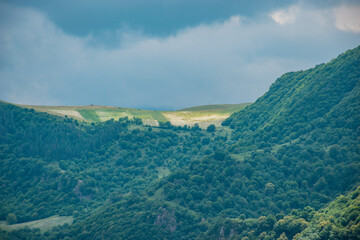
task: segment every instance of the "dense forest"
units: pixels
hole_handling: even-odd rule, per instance
[[[328,63],[319,65],[309,70],[287,73],[280,77],[263,96],[243,110],[235,113],[223,122],[221,127],[209,126],[206,130],[196,126],[172,126],[169,122],[156,127],[144,125],[140,119],[121,118],[100,123],[81,122],[67,117],[63,118],[6,103],[0,101],[0,220],[7,222],[6,226],[38,220],[57,215],[74,217],[74,223],[57,226],[46,231],[36,228],[21,228],[11,231],[0,226],[0,239],[360,239],[360,118],[360,46],[342,54]]]

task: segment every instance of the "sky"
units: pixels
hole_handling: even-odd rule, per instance
[[[265,93],[276,79],[286,72],[304,70],[329,61],[345,51],[357,47],[360,43],[360,0],[329,0],[325,1],[293,0],[250,0],[112,0],[100,1],[90,0],[0,0],[0,100],[22,104],[49,105],[105,105],[160,110],[172,110],[198,105],[252,102]]]

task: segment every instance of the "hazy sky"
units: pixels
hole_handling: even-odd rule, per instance
[[[360,44],[360,0],[353,1],[265,0],[242,1],[236,0],[111,0],[105,1],[83,0],[7,0],[0,0],[0,99],[17,103],[53,105],[87,105],[91,104],[154,109],[175,109],[198,105],[222,103],[238,103],[254,101],[265,92],[276,79],[286,72],[306,69],[330,60],[339,54]]]

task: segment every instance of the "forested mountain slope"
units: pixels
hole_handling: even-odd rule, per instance
[[[313,141],[319,140],[323,143],[330,144],[337,142],[338,138],[332,130],[325,139],[318,139],[316,133],[322,131],[337,128],[342,130],[355,132],[359,125],[359,114],[360,62],[360,46],[343,54],[328,63],[319,65],[314,68],[304,71],[287,73],[280,77],[270,88],[268,92],[261,97],[253,104],[247,107],[246,110],[235,113],[222,123],[228,125],[235,130],[234,138],[240,143],[253,144],[260,146],[269,146],[275,144],[288,142],[310,133]]]
[[[285,74],[274,83],[268,92],[254,103],[224,121],[222,129],[210,128],[203,130],[198,127],[176,127],[168,123],[155,127],[142,126],[141,120],[123,118],[102,123],[80,123],[72,119],[58,117],[21,108],[5,103],[0,103],[0,216],[2,220],[16,217],[21,222],[44,218],[58,214],[76,217],[72,225],[56,228],[45,233],[35,230],[0,231],[4,239],[238,239],[289,239],[303,236],[303,239],[328,239],[326,234],[321,235],[324,224],[314,214],[341,194],[356,191],[346,197],[349,205],[338,207],[340,213],[322,218],[336,224],[331,229],[346,228],[336,239],[355,239],[360,219],[355,216],[358,212],[347,207],[357,204],[360,173],[360,46],[325,64],[319,65],[309,70]],[[339,206],[340,199],[328,206]]]
[[[281,219],[276,219],[272,217],[266,217],[262,216],[257,219],[232,219],[230,218],[218,220],[207,232],[203,234],[201,238],[206,239],[280,239],[313,240],[360,239],[360,186],[354,191],[349,192],[347,195],[341,195],[325,207],[317,211],[310,207],[307,207],[301,211],[292,211],[290,215],[286,216]],[[224,231],[220,232],[221,228]]]
[[[234,114],[223,123],[234,129],[232,144],[225,146],[223,155],[206,157],[198,161],[193,161],[189,166],[169,176],[162,186],[168,200],[174,200],[184,206],[200,212],[205,216],[216,216],[220,214],[233,217],[243,214],[247,217],[256,217],[266,214],[276,214],[282,212],[289,212],[293,209],[300,209],[308,205],[317,209],[339,194],[356,186],[360,179],[360,127],[360,88],[360,47],[341,55],[330,62],[306,71],[286,74],[275,82],[268,92],[255,103],[244,110]]]
[[[1,175],[0,210],[0,218],[5,219],[8,213],[15,213],[19,222],[34,220],[57,214],[63,214],[72,215],[74,211],[81,213],[85,207],[104,203],[111,197],[111,193],[120,194],[139,191],[146,188],[151,182],[158,179],[161,169],[169,171],[180,166],[188,164],[190,160],[206,154],[211,154],[216,147],[213,134],[196,127],[175,127],[168,125],[161,128],[142,127],[140,119],[129,120],[125,118],[115,121],[109,121],[99,124],[79,124],[76,120],[58,117],[21,108],[10,104],[0,103],[0,144],[1,154],[0,171]],[[222,137],[217,136],[217,144],[221,141]]]

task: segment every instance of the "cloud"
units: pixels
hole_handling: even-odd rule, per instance
[[[275,79],[285,72],[304,69],[328,60],[347,49],[354,47],[359,43],[359,35],[349,35],[337,30],[333,25],[333,20],[329,13],[332,9],[307,11],[303,6],[297,6],[296,20],[289,24],[280,25],[262,15],[257,19],[246,19],[241,16],[236,15],[226,20],[184,29],[169,37],[146,37],[137,32],[120,29],[115,33],[110,34],[116,44],[109,46],[100,43],[106,42],[109,34],[84,37],[71,36],[65,33],[40,12],[32,10],[2,5],[0,9],[0,82],[0,98],[11,102],[34,104],[60,104],[67,105],[100,104],[126,107],[161,108],[173,109],[196,105],[220,103],[237,103],[253,101],[264,93]]]
[[[343,5],[335,9],[335,25],[339,30],[348,31],[356,33],[360,33],[360,5],[356,6]]]
[[[295,6],[292,6],[291,8],[278,10],[270,14],[271,18],[277,23],[281,25],[282,25],[294,22],[299,11],[299,8]]]

